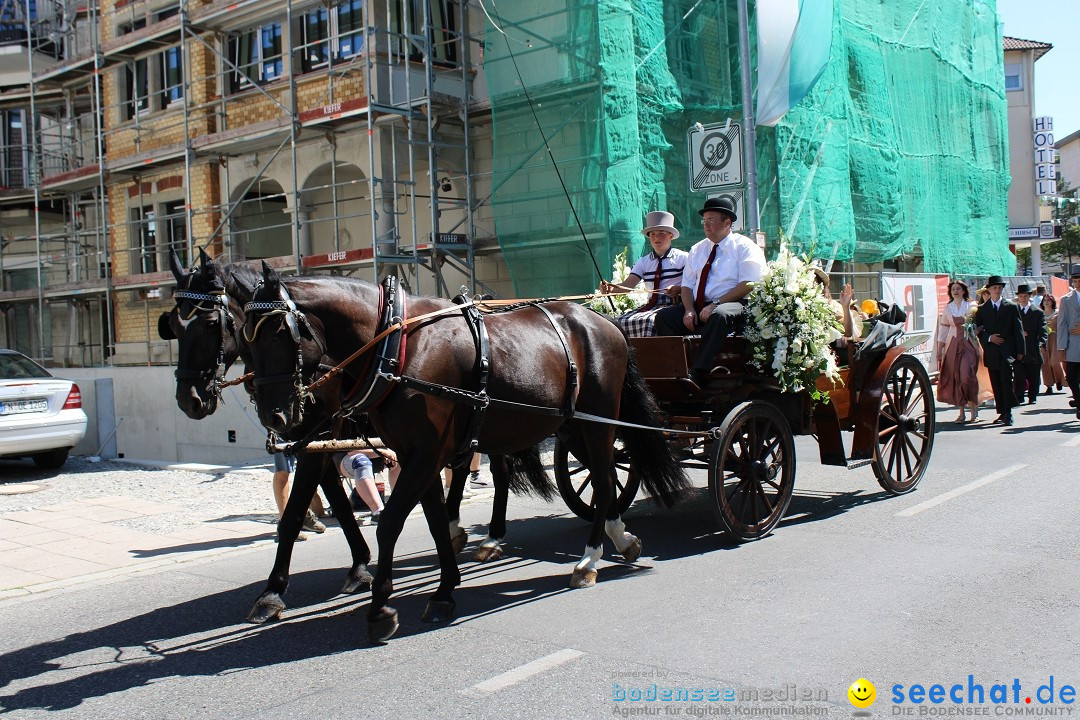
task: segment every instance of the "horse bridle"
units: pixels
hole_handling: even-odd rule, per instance
[[[202,312],[218,315],[221,337],[217,355],[213,367],[201,371],[182,368],[178,366],[174,374],[177,380],[210,380],[209,393],[220,397],[226,370],[226,349],[227,337],[235,332],[235,326],[233,316],[228,306],[228,298],[223,290],[210,293],[199,293],[186,290],[176,290],[173,295],[176,302],[175,310],[180,317],[180,307],[182,299],[192,301],[193,308],[186,318],[181,317],[182,322],[191,320],[197,313]],[[209,308],[203,303],[210,303]]]
[[[262,325],[270,316],[282,315],[285,324],[296,347],[296,362],[293,372],[253,379],[254,386],[286,382],[292,382],[294,390],[291,404],[295,406],[296,423],[302,422],[304,406],[307,402],[313,402],[314,398],[303,378],[303,350],[301,342],[300,325],[306,327],[309,335],[318,348],[320,360],[325,354],[325,343],[318,338],[305,314],[298,309],[283,284],[279,284],[280,300],[270,301],[251,301],[244,306],[245,322],[242,333],[244,341],[250,345],[254,342]],[[255,320],[254,328],[249,337],[247,327],[250,320]]]

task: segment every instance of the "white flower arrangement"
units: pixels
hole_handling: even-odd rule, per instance
[[[761,280],[755,284],[747,298],[745,336],[753,345],[753,365],[762,371],[771,370],[784,392],[796,392],[807,389],[815,400],[827,401],[827,394],[816,390],[816,380],[821,374],[835,382],[840,379],[835,356],[828,345],[842,336],[842,326],[821,287],[815,283],[813,271],[809,265],[782,246],[777,258],[769,263]]]
[[[603,295],[601,289],[597,288],[594,292],[596,296],[587,301],[586,305],[595,311],[612,317],[621,315],[645,304],[648,300],[648,291],[640,284],[631,292],[623,294]],[[627,264],[627,256],[629,252],[629,247],[625,247],[623,251],[616,256],[612,268],[611,283],[616,284],[623,284],[633,267]]]

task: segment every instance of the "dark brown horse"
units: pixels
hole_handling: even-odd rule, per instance
[[[640,556],[641,541],[626,532],[615,505],[612,472],[614,426],[580,419],[580,413],[658,427],[655,403],[635,364],[624,336],[612,322],[572,302],[553,302],[485,316],[490,345],[490,374],[485,391],[491,399],[479,434],[477,451],[510,458],[556,433],[590,470],[596,513],[589,541],[571,577],[572,588],[593,586],[605,530],[627,562]],[[386,604],[393,590],[391,575],[395,543],[412,508],[422,502],[440,562],[440,585],[427,605],[426,621],[449,620],[454,610],[452,591],[460,582],[439,487],[438,470],[467,451],[474,405],[466,395],[435,392],[431,388],[476,389],[480,364],[473,333],[462,314],[447,300],[408,296],[406,306],[409,318],[436,312],[444,313],[409,325],[401,358],[390,358],[381,366],[397,372],[377,402],[366,409],[381,438],[397,453],[403,469],[378,525],[379,557],[368,615],[370,639],[387,640],[398,627],[397,612]],[[282,279],[264,263],[264,281],[246,310],[244,337],[251,347],[256,403],[262,423],[276,432],[290,432],[306,417],[307,390],[322,362],[341,363],[376,335],[384,309],[381,289],[360,280],[325,276]],[[686,478],[659,432],[624,427],[623,434],[635,471],[651,494],[668,505],[686,488]],[[370,354],[347,365],[342,384],[346,397],[366,396]],[[400,377],[428,384],[424,390]]]
[[[178,339],[178,350],[176,401],[187,417],[198,420],[212,414],[217,408],[223,379],[228,369],[248,348],[239,341],[243,319],[242,308],[251,298],[260,275],[249,266],[241,264],[220,265],[201,252],[198,268],[185,272],[174,254],[170,265],[177,282],[176,307],[159,317],[158,330],[163,339]],[[261,623],[278,616],[286,608],[282,598],[288,584],[292,550],[317,485],[322,487],[349,545],[353,563],[347,575],[342,592],[355,593],[368,588],[372,579],[367,567],[372,555],[360,531],[336,469],[323,454],[301,453],[298,457],[291,493],[278,525],[278,545],[275,563],[264,589],[248,617],[251,622]],[[315,397],[305,423],[293,429],[292,437],[299,438],[336,409],[338,389],[335,383]]]

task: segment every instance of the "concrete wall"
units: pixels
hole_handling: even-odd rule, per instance
[[[86,439],[73,450],[73,454],[86,455],[96,452],[99,444],[96,416],[98,402],[95,396],[95,378],[112,377],[117,429],[116,450],[126,458],[218,464],[233,464],[249,461],[266,461],[265,433],[245,392],[239,387],[227,388],[224,393],[225,402],[214,415],[200,421],[189,420],[178,408],[174,400],[175,384],[172,367],[127,367],[121,368],[70,368],[56,371],[57,375],[77,382],[82,392],[84,408],[90,420]],[[236,443],[227,442],[230,429],[236,432]]]
[[[1022,64],[1022,89],[1007,92],[1010,174],[1012,179],[1008,194],[1008,219],[1010,227],[1035,227],[1040,220],[1038,199],[1035,194],[1033,133],[1034,103],[1034,51],[1006,51],[1004,59],[1005,64]]]

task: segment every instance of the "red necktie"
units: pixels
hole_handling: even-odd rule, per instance
[[[695,308],[698,313],[703,309],[706,303],[705,298],[705,291],[708,279],[709,273],[717,252],[718,243],[714,243],[706,263],[700,275],[695,300]]]
[[[657,304],[658,298],[658,293],[660,289],[662,266],[663,258],[658,258],[657,266],[654,278],[652,290],[648,300],[643,309],[648,310],[652,308]]]

